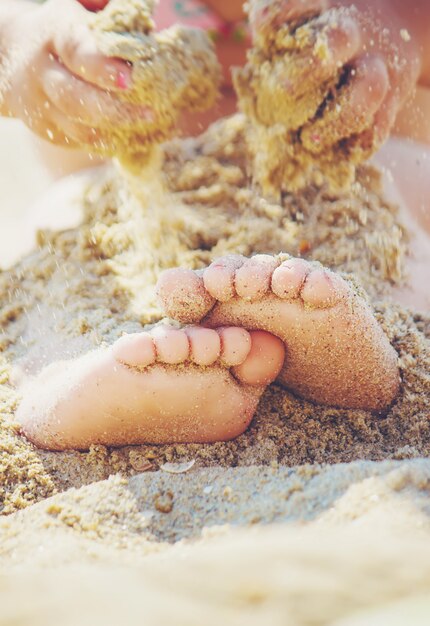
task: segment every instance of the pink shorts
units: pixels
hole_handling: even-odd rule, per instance
[[[200,28],[206,31],[216,42],[225,39],[239,43],[250,42],[250,36],[248,26],[246,22],[238,22],[234,23],[226,22],[201,0],[161,0],[156,8],[154,15],[154,19],[158,29],[163,29],[177,23]]]

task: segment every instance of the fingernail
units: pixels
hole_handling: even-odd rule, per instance
[[[116,77],[116,86],[121,89],[125,90],[130,88],[132,84],[132,78],[130,73],[123,71],[118,71]]]

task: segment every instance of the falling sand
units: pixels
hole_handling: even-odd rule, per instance
[[[117,624],[262,624],[305,626],[356,626],[385,624],[383,614],[428,616],[429,555],[429,507],[430,463],[422,458],[430,454],[430,317],[394,305],[388,297],[391,287],[404,282],[408,239],[395,207],[383,199],[380,173],[370,165],[360,165],[351,190],[335,192],[314,184],[294,194],[285,191],[278,202],[264,197],[253,183],[248,121],[242,114],[218,122],[197,139],[173,140],[154,152],[140,188],[137,176],[116,163],[99,169],[96,177],[82,178],[82,225],[64,232],[39,231],[36,250],[0,276],[0,496],[2,519],[0,523],[0,626],[14,622],[32,626]],[[87,452],[49,452],[35,449],[20,433],[13,416],[20,397],[13,384],[23,366],[34,373],[66,352],[71,357],[162,320],[153,289],[161,269],[178,265],[197,269],[225,253],[276,253],[280,251],[318,261],[339,271],[370,299],[378,319],[399,356],[402,386],[395,403],[381,414],[324,407],[305,401],[275,384],[266,391],[250,428],[234,441],[213,444],[147,445],[111,449],[95,445]],[[381,619],[372,623],[371,611],[378,609]]]

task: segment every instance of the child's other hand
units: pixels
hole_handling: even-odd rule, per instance
[[[62,145],[96,144],[104,141],[103,127],[116,124],[127,117],[132,119],[150,117],[151,113],[147,108],[122,102],[117,94],[131,85],[131,69],[124,60],[105,57],[98,51],[94,37],[88,26],[89,12],[75,0],[48,0],[45,4],[33,7],[12,19],[8,29],[6,47],[10,52],[8,86],[2,105],[4,114],[22,119],[35,133],[54,143]],[[108,2],[82,0],[82,4],[96,8]]]
[[[348,70],[349,81],[346,90],[338,90],[342,95],[342,113],[335,119],[330,121],[330,134],[336,142],[344,136],[347,128],[349,136],[361,131],[365,119],[374,128],[376,137],[381,143],[389,135],[398,113],[416,85],[420,74],[421,64],[419,51],[420,45],[406,29],[408,25],[394,9],[392,0],[276,0],[261,0],[254,3],[250,17],[251,25],[256,36],[262,35],[274,26],[321,14],[319,28],[324,28],[327,35],[327,41],[331,54],[323,66],[310,53],[306,76],[297,76],[298,81],[306,80],[313,72],[313,82],[324,81],[333,76],[343,67]],[[330,8],[342,6],[347,10],[327,28]]]

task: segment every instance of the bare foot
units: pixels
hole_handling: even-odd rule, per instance
[[[184,269],[168,270],[160,277],[158,292],[167,314],[174,319],[188,322],[202,320],[205,326],[214,327],[226,324],[240,325],[249,330],[262,329],[274,334],[284,342],[286,347],[286,362],[278,380],[299,395],[319,403],[342,407],[378,410],[390,404],[398,392],[399,378],[396,354],[374,317],[370,308],[339,275],[301,259],[290,258],[282,263],[280,258],[267,255],[258,255],[249,259],[239,256],[227,256],[216,261],[201,274]]]
[[[50,450],[87,449],[91,444],[120,445],[146,443],[212,442],[231,439],[242,433],[249,424],[265,387],[276,378],[283,364],[285,353],[281,340],[262,331],[248,332],[241,328],[225,327],[214,330],[190,326],[182,330],[160,325],[151,331],[124,336],[110,347],[92,352],[80,358],[51,364],[24,389],[24,395],[16,416],[25,435],[36,445]]]

